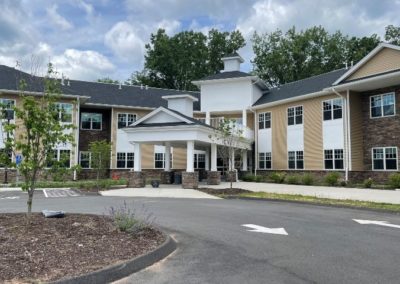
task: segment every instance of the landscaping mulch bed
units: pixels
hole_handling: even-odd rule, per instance
[[[198,188],[198,190],[208,194],[215,195],[235,195],[243,193],[251,193],[251,191],[242,189],[240,188],[226,188],[222,189],[204,188]]]
[[[45,281],[52,281],[63,278],[67,278],[88,273],[119,262],[128,260],[151,251],[155,249],[165,241],[166,237],[159,230],[148,228],[134,234],[120,231],[116,228],[109,217],[104,216],[73,214],[67,214],[65,218],[45,218],[39,213],[32,214],[31,225],[27,229],[25,214],[13,214],[0,214],[0,283],[35,283]]]

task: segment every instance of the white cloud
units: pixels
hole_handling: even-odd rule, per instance
[[[63,30],[68,30],[73,28],[73,25],[57,12],[58,6],[55,4],[45,10],[47,11],[47,14],[48,16],[53,23],[57,26]]]

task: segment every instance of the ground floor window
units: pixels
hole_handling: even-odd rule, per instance
[[[165,153],[155,153],[154,160],[154,168],[158,169],[162,169],[165,168]],[[170,155],[170,168],[172,168],[172,152]]]
[[[134,166],[134,153],[132,152],[117,152],[117,168],[133,168]]]
[[[291,169],[304,169],[304,155],[303,151],[289,151],[288,154],[288,168]]]
[[[205,163],[206,157],[205,159],[205,154],[201,153],[197,153],[199,154],[194,154],[194,169],[205,169]]]
[[[343,154],[343,149],[327,149],[329,150],[324,150],[324,161],[325,169],[344,169],[344,164],[343,159],[344,155]]]
[[[80,154],[80,165],[83,169],[87,169],[91,168],[91,152],[85,151],[81,151]]]
[[[71,152],[72,151],[68,150],[55,149],[48,153],[47,160],[47,165],[48,167],[52,167],[53,166],[55,162],[59,162],[59,165],[66,168],[70,168],[71,162]]]
[[[372,161],[373,159],[372,167],[373,165],[373,170],[397,170],[397,147],[377,147],[372,149]]]
[[[259,152],[259,169],[270,169],[272,168],[271,157],[271,152]]]

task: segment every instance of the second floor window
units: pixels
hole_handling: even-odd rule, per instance
[[[323,119],[324,121],[337,119],[341,119],[342,117],[342,99],[331,99],[333,100],[328,100],[323,102]]]
[[[383,94],[370,97],[370,107],[371,117],[373,118],[389,116],[393,116],[395,113],[395,94],[393,93],[386,93],[388,94]]]
[[[72,104],[68,103],[55,103],[58,115],[57,116],[58,120],[65,123],[71,123],[72,121],[72,116],[73,108]]]
[[[271,128],[271,114],[270,112],[266,112],[264,113],[260,113],[259,116],[259,129],[267,129]]]
[[[0,99],[0,103],[4,111],[10,111],[10,115],[9,119],[13,120],[14,118],[14,111],[13,109],[15,105],[15,100],[9,99]],[[6,116],[5,118],[7,118]]]
[[[288,125],[298,125],[303,124],[303,108],[302,106],[298,106],[296,107],[291,107],[287,109],[288,121]]]
[[[137,118],[136,114],[120,113],[118,115],[118,129],[121,128],[123,128],[128,126],[135,122]]]
[[[96,113],[82,113],[81,120],[81,129],[90,130],[101,130],[102,128],[102,114]]]

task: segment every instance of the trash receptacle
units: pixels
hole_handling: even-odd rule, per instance
[[[181,184],[182,182],[182,173],[180,172],[175,172],[174,175],[174,184]]]

